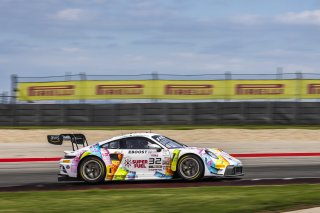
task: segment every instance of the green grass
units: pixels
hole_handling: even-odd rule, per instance
[[[276,212],[303,208],[320,206],[320,185],[283,185],[285,186],[227,187],[208,187],[186,188],[156,189],[137,189],[105,190],[69,191],[24,192],[4,192],[0,193],[0,212],[96,212],[94,213],[103,212],[127,213],[136,212],[162,212],[167,213],[174,212],[191,213],[210,212]]]
[[[182,130],[203,129],[220,129],[224,128],[235,129],[312,129],[316,130],[320,129],[320,125],[155,125],[153,126],[0,126],[0,129],[21,129],[25,130],[42,129],[59,129],[82,130]]]

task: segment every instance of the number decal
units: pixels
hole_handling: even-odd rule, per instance
[[[161,158],[149,158],[149,165],[161,165]]]

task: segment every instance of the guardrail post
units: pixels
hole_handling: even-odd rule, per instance
[[[16,104],[16,100],[17,96],[16,96],[18,89],[17,90],[18,76],[14,74],[12,75],[11,76],[11,98],[10,103],[12,104]]]

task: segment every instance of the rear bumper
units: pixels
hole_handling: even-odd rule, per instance
[[[58,182],[67,182],[78,181],[82,181],[82,179],[80,178],[68,177],[70,176],[58,174]]]
[[[243,171],[243,167],[241,166],[227,166],[227,168],[226,168],[224,176],[229,177],[242,176],[244,175]]]

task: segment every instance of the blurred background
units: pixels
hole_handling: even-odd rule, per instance
[[[319,27],[320,22],[319,1],[309,0],[302,2],[298,0],[286,0],[266,2],[247,0],[240,1],[204,0],[195,2],[190,0],[125,0],[121,1],[111,0],[83,0],[49,1],[32,0],[25,2],[18,0],[0,0],[0,78],[1,103],[87,103],[160,102],[170,102],[174,100],[207,101],[280,99],[294,100],[301,99],[310,99],[317,100],[316,96],[304,96],[304,83],[285,83],[285,93],[275,97],[269,96],[233,96],[232,87],[236,82],[227,85],[226,81],[219,81],[206,95],[161,95],[161,87],[168,82],[160,80],[180,80],[184,81],[205,80],[255,80],[318,79],[319,55]],[[69,85],[77,86],[70,96],[56,95],[29,96],[27,92],[28,86],[58,86],[65,81],[71,81]],[[96,85],[91,81],[104,80],[100,85],[117,84],[131,84],[144,85],[143,93],[136,95],[108,95],[104,93],[131,93],[127,90],[110,91],[104,88],[97,98],[93,92]],[[28,82],[57,82],[53,84],[22,84]],[[184,82],[188,85],[198,84],[212,85],[208,82]],[[257,84],[278,84],[273,82],[260,82]],[[188,92],[197,94],[196,89]],[[109,81],[123,81],[110,83]]]
[[[15,75],[11,75],[11,95],[3,95],[0,111],[0,125],[9,126],[54,126],[65,125],[76,126],[161,125],[187,124],[192,125],[229,124],[320,124],[320,118],[319,112],[320,106],[320,74],[314,73],[284,73],[282,68],[278,68],[276,74],[235,74],[228,72],[221,74],[207,74],[189,75],[163,74],[157,73],[134,75],[92,75],[84,73],[78,74],[68,74],[61,76],[28,77]]]
[[[204,0],[195,2],[190,0],[122,0],[85,0],[49,1],[31,0],[27,2],[16,0],[0,0],[0,7],[0,104],[0,125],[16,126],[25,125],[123,125],[180,124],[255,124],[259,123],[276,124],[318,124],[320,120],[318,115],[320,87],[319,59],[319,45],[320,3],[316,0],[301,1],[295,0],[286,0],[267,2],[247,0],[240,1]]]

